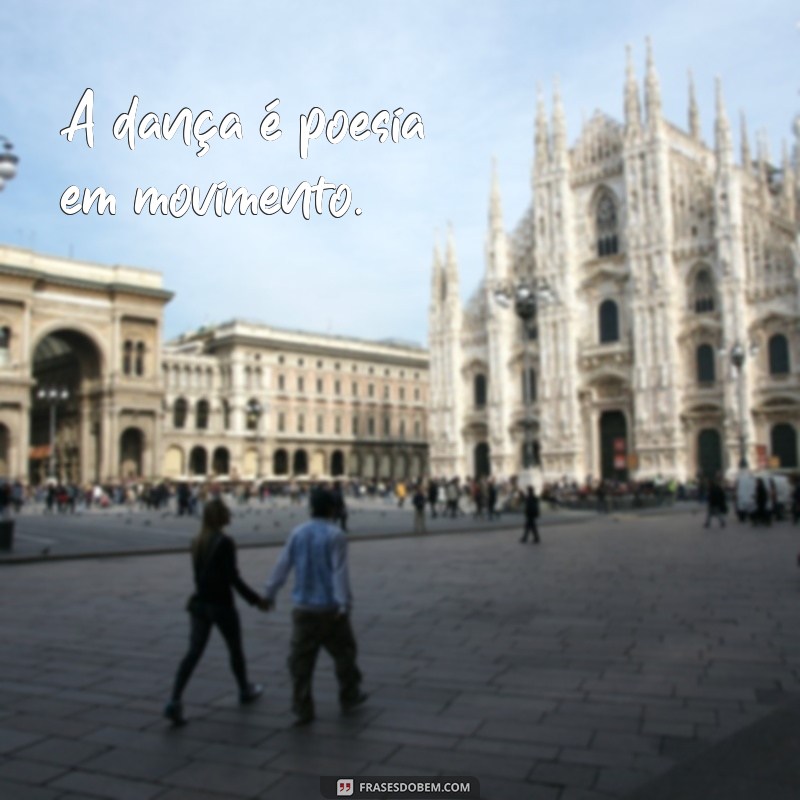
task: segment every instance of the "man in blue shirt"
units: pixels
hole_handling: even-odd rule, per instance
[[[336,499],[330,491],[319,489],[311,495],[312,519],[293,530],[265,587],[265,599],[272,605],[278,592],[294,567],[295,583],[293,593],[293,630],[288,664],[293,683],[293,708],[298,724],[307,724],[315,718],[312,688],[313,671],[320,647],[325,648],[333,658],[340,689],[339,700],[342,710],[347,711],[363,703],[368,696],[360,691],[361,673],[356,664],[357,647],[349,619],[352,600],[349,583],[346,539],[341,529],[331,522],[336,510]]]

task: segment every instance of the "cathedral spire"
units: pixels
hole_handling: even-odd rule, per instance
[[[695,86],[691,69],[688,74],[689,88],[689,110],[688,114],[689,124],[689,131],[692,138],[699,142],[701,141],[701,133],[699,111],[696,99]]]
[[[631,45],[626,45],[626,73],[625,96],[625,115],[626,135],[631,136],[635,136],[639,134],[641,130],[641,109],[638,83],[636,78],[634,66]]]
[[[724,103],[722,91],[722,84],[721,79],[717,76],[715,90],[716,98],[715,146],[718,160],[721,164],[723,162],[730,163],[732,160],[732,142],[730,125]]]
[[[651,39],[647,36],[646,43],[646,50],[647,52],[646,63],[645,96],[646,112],[648,125],[653,133],[661,121],[662,108],[661,101],[660,84],[654,63]]]
[[[553,114],[552,121],[553,143],[553,158],[554,162],[559,163],[566,159],[567,149],[567,143],[566,124],[558,77],[554,80],[553,97]]]
[[[448,286],[448,297],[458,296],[458,284],[459,278],[457,258],[455,250],[455,245],[453,228],[452,223],[448,223],[445,257],[445,274]]]
[[[541,86],[537,83],[537,108],[535,130],[535,147],[536,167],[541,170],[549,161],[549,136],[547,119],[544,101]]]
[[[741,159],[742,167],[748,172],[750,172],[752,167],[752,162],[749,143],[746,117],[744,111],[740,111],[741,145]]]
[[[438,305],[446,296],[446,287],[442,270],[442,262],[439,244],[439,234],[437,229],[435,235],[431,276],[431,302],[434,307]]]
[[[782,143],[782,192],[788,216],[794,218],[794,177],[792,171],[788,145],[785,138]]]
[[[490,194],[489,223],[490,230],[494,233],[503,230],[503,216],[502,205],[497,168],[497,159],[493,156],[492,163],[492,173]]]

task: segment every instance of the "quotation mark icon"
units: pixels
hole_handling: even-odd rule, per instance
[[[353,779],[337,779],[337,796],[353,796],[354,784]]]

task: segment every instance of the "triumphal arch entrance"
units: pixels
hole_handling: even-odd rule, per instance
[[[121,266],[110,267],[37,254],[30,251],[0,246],[0,471],[0,478],[37,484],[47,480],[67,481],[79,484],[153,476],[159,473],[163,391],[159,377],[163,308],[172,295],[163,289],[160,273]]]

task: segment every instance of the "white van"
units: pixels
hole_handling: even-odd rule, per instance
[[[736,511],[740,521],[747,519],[756,509],[756,484],[758,477],[765,481],[768,493],[767,512],[779,520],[783,519],[792,502],[792,485],[788,478],[785,474],[760,470],[755,473],[743,469],[737,475],[734,494]],[[774,504],[773,501],[773,486],[774,488]]]

